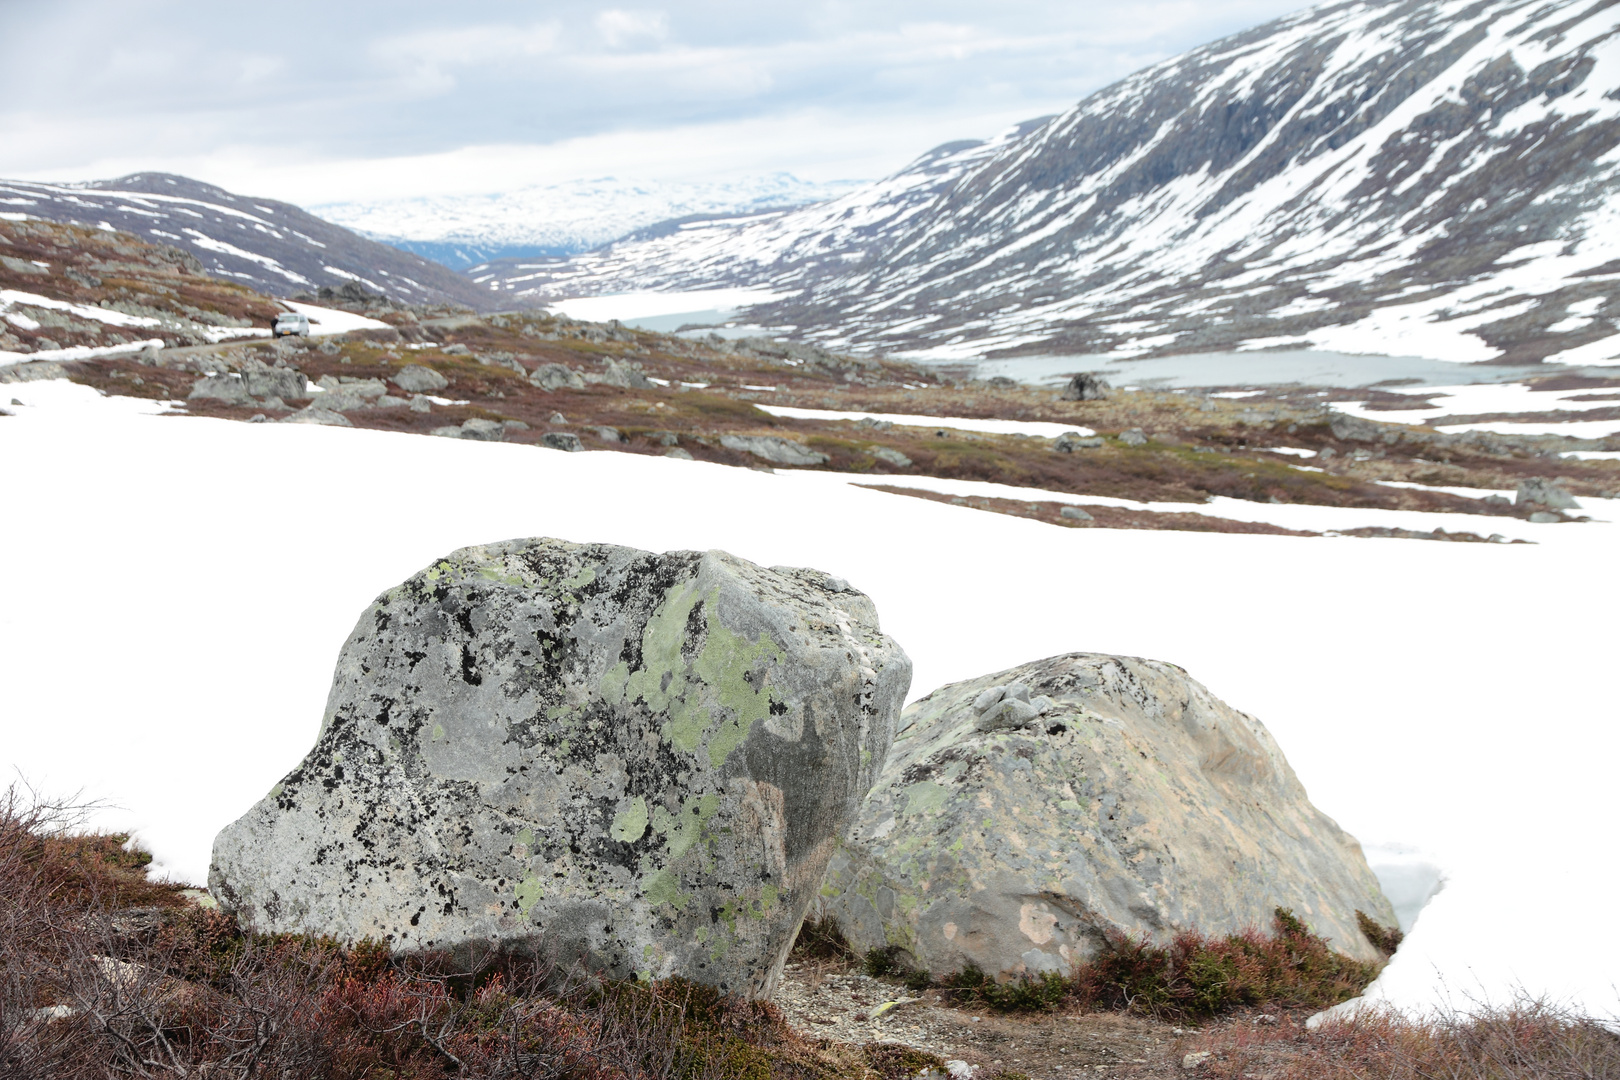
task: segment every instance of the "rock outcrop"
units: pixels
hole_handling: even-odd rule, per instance
[[[209,888],[255,930],[327,934],[348,942],[370,936],[404,950],[489,941],[536,948],[567,970],[575,964],[616,977],[680,975],[750,996],[768,996],[829,859],[885,759],[912,670],[905,654],[881,632],[871,600],[818,570],[759,567],[721,552],[651,552],[541,538],[461,549],[382,595],[362,617],[341,652],[319,739],[305,761],[216,839]]]
[[[1262,724],[1222,703],[1173,664],[1080,652],[938,689],[905,710],[890,759],[827,874],[816,908],[836,919],[857,949],[900,945],[917,965],[939,977],[972,964],[999,978],[1072,969],[1116,930],[1162,940],[1184,929],[1216,934],[1270,926],[1273,908],[1286,906],[1346,955],[1369,960],[1379,956],[1357,927],[1357,909],[1393,926],[1395,918],[1355,840],[1314,807]]]

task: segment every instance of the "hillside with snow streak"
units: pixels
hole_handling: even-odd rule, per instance
[[[517,302],[620,291],[750,285],[794,294],[752,314],[829,345],[910,352],[939,359],[1030,353],[1135,355],[1290,346],[1462,360],[1601,362],[1620,360],[1620,11],[1615,0],[1410,0],[1330,3],[1186,53],[1097,92],[1063,115],[1010,131],[990,143],[943,146],[900,174],[838,199],[784,214],[681,228],[561,262],[511,265],[485,286]]]

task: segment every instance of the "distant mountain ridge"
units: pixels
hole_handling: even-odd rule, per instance
[[[983,143],[944,146],[892,177],[817,206],[627,240],[565,261],[505,265],[486,285],[513,303],[634,290],[754,286],[794,295],[751,314],[833,347],[896,350],[941,359],[1037,353],[1130,355],[1293,346],[1462,360],[1604,362],[1620,358],[1620,8],[1615,0],[1359,0],[1327,4],[1222,40],[1147,69],[1088,97],[1066,113]]]
[[[368,237],[433,259],[459,270],[502,258],[569,255],[597,248],[647,227],[672,220],[796,207],[828,199],[864,185],[864,181],[810,182],[783,171],[771,174],[719,181],[623,181],[610,177],[524,187],[502,193],[345,201],[312,205],[310,211]]]
[[[356,281],[375,292],[405,303],[457,303],[480,308],[489,306],[490,294],[446,266],[362,237],[289,204],[275,200],[244,196],[181,176],[151,172],[79,185],[0,180],[0,212],[124,231],[150,243],[166,244],[191,252],[210,273],[280,297]]]

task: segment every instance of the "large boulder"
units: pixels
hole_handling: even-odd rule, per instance
[[[860,950],[896,944],[936,977],[975,965],[998,978],[1069,971],[1117,931],[1162,941],[1185,929],[1217,935],[1270,926],[1275,907],[1290,908],[1342,952],[1364,960],[1380,958],[1357,926],[1357,909],[1391,926],[1395,918],[1356,841],[1312,805],[1277,745],[1260,722],[1225,705],[1174,664],[1077,652],[941,688],[905,710],[891,755],[852,832],[831,863],[818,905]]]
[[[254,929],[380,939],[399,949],[455,947],[476,941],[533,947],[568,971],[575,964],[619,978],[680,975],[744,995],[767,996],[832,854],[884,760],[910,679],[910,660],[880,629],[871,600],[818,570],[760,567],[718,551],[655,553],[539,538],[461,549],[377,598],[343,646],[318,741],[304,761],[216,840],[208,884],[220,903]]]

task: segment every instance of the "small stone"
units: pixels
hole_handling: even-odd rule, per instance
[[[664,456],[668,458],[672,458],[684,460],[694,460],[693,455],[684,449],[679,447],[672,447],[665,452]]]
[[[461,356],[470,355],[471,351],[469,347],[463,344],[458,344],[445,345],[440,351],[446,355],[455,356]]]
[[[376,399],[375,404],[376,408],[387,408],[406,407],[412,402],[408,399],[385,394]]]
[[[1546,511],[1536,511],[1531,513],[1528,519],[1531,523],[1544,524],[1561,522],[1565,519],[1559,514]]]
[[[1083,436],[1077,431],[1069,431],[1058,437],[1053,444],[1053,449],[1059,452],[1070,453],[1079,449],[1091,449],[1103,446],[1105,440],[1100,437],[1093,436],[1089,437]]]
[[[1576,509],[1580,506],[1559,480],[1537,477],[1532,477],[1518,483],[1514,505],[1520,507],[1533,505],[1555,510]]]
[[[544,447],[567,452],[578,452],[583,450],[583,446],[578,436],[572,433],[564,432],[547,432],[542,435],[540,442]]]
[[[1063,506],[1059,512],[1061,517],[1068,519],[1082,521],[1090,521],[1094,520],[1093,516],[1077,506]]]
[[[353,426],[351,422],[339,412],[311,405],[278,421],[284,423],[314,424],[328,426]]]
[[[1336,456],[1334,449],[1331,447],[1322,447],[1315,455],[1318,460],[1329,460]]]
[[[449,380],[433,369],[422,365],[412,364],[404,367],[394,374],[392,380],[397,387],[408,392],[417,393],[445,389],[449,384]]]
[[[549,392],[555,390],[564,388],[575,389],[584,389],[587,384],[580,374],[562,365],[552,363],[539,366],[528,376],[531,384]]]
[[[429,398],[420,394],[415,394],[410,400],[409,407],[411,411],[425,413],[430,412],[432,407]]]
[[[1185,1054],[1181,1062],[1181,1067],[1185,1070],[1193,1070],[1199,1068],[1213,1057],[1213,1053],[1209,1051],[1199,1051]]]
[[[873,447],[869,452],[875,458],[900,468],[906,468],[912,466],[913,462],[909,457],[897,450],[887,447]]]
[[[626,441],[621,432],[616,428],[604,425],[595,428],[597,436],[601,441],[611,443],[621,443]]]
[[[511,419],[502,420],[503,427],[508,431],[526,431],[530,430],[530,426],[521,420]]]
[[[466,420],[461,426],[461,438],[480,441],[504,441],[506,428],[502,422],[478,418]]]
[[[565,424],[568,422],[562,413],[554,411],[549,417],[547,422],[553,424]]]
[[[1061,400],[1076,401],[1105,400],[1111,387],[1110,383],[1093,371],[1074,375],[1060,394]]]
[[[268,421],[268,417],[263,413],[258,413],[251,416],[248,420],[249,423],[263,423]]]
[[[1129,447],[1139,447],[1145,445],[1149,440],[1142,428],[1136,427],[1120,432],[1119,441]]]

